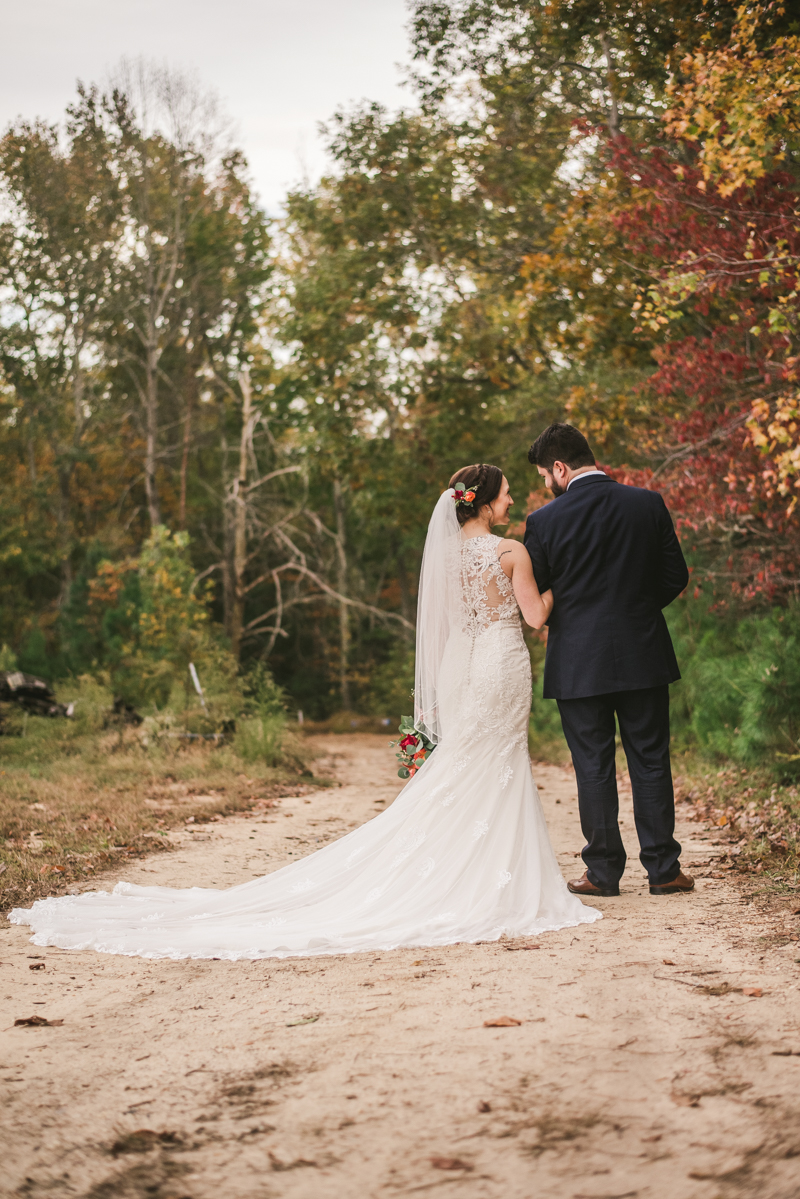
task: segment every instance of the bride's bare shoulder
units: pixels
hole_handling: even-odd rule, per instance
[[[511,577],[514,567],[522,563],[524,559],[528,558],[527,552],[519,541],[512,538],[499,538],[497,545],[497,559],[506,574]]]

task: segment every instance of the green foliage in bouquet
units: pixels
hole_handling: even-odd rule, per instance
[[[424,734],[415,727],[413,717],[402,716],[399,727],[401,736],[398,741],[390,743],[391,747],[398,747],[399,752],[395,755],[400,763],[397,776],[404,780],[412,777],[428,758],[435,748],[435,744]]]

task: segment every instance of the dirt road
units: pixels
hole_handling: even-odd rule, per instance
[[[35,948],[19,926],[1,930],[3,1195],[124,1199],[329,1199],[437,1194],[493,1199],[796,1199],[800,1194],[800,950],[781,931],[800,925],[790,906],[769,920],[726,879],[702,878],[693,897],[650,898],[637,860],[629,805],[623,816],[631,860],[620,898],[598,901],[606,917],[594,925],[543,936],[532,950],[517,942],[277,962],[159,962]],[[342,787],[289,800],[269,815],[236,817],[177,835],[178,851],[123,868],[130,882],[228,886],[276,868],[372,816],[397,793],[394,760],[384,737],[352,736],[319,739]],[[574,854],[581,846],[572,774],[552,766],[534,768],[566,877],[579,873]],[[697,824],[683,824],[684,863],[713,873],[714,833]],[[54,1027],[14,1027],[14,1019],[36,1015],[64,1023]],[[510,1027],[485,1027],[483,1022],[506,1015],[522,1022]]]

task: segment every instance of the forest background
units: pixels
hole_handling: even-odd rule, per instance
[[[527,446],[551,419],[568,419],[586,432],[602,466],[620,480],[661,490],[675,518],[693,575],[689,590],[667,612],[685,679],[672,691],[676,748],[763,770],[771,780],[792,781],[800,761],[800,395],[798,391],[800,24],[783,5],[673,0],[414,0],[409,9],[414,68],[409,109],[393,113],[371,104],[334,114],[325,131],[333,168],[318,185],[294,189],[279,220],[266,219],[216,103],[191,79],[142,62],[122,63],[109,87],[81,86],[60,127],[20,120],[0,141],[0,665],[115,696],[186,729],[217,731],[246,712],[302,711],[317,723],[340,714],[395,718],[410,708],[416,582],[429,511],[453,470],[476,459],[500,464],[511,481],[515,521],[549,498],[526,459]],[[559,738],[556,706],[535,698],[531,733],[542,754]],[[209,702],[202,707],[188,672],[194,662]],[[545,647],[531,634],[533,664],[539,669]]]

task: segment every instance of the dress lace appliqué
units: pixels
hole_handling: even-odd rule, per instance
[[[474,634],[499,621],[519,623],[519,611],[510,580],[505,573],[497,557],[497,547],[501,539],[494,534],[464,539],[461,555],[462,593],[469,632]]]

